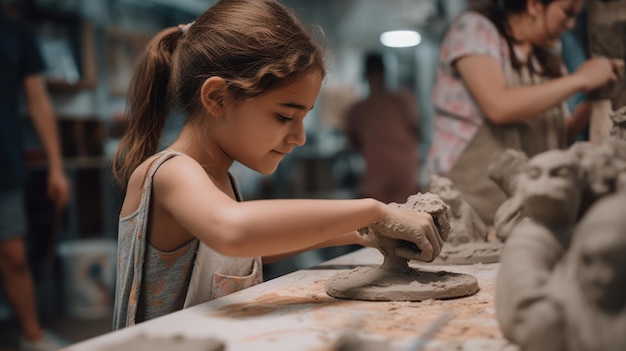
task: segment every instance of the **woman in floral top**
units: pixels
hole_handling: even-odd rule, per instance
[[[487,169],[493,157],[508,148],[524,151],[529,157],[549,149],[565,147],[568,135],[576,135],[589,120],[588,112],[576,111],[570,116],[563,102],[578,92],[590,92],[618,79],[619,72],[623,71],[624,61],[604,58],[596,58],[586,61],[573,74],[567,74],[560,57],[550,50],[564,33],[574,26],[576,17],[582,6],[583,0],[494,0],[478,12],[471,11],[461,15],[454,21],[446,34],[440,51],[437,78],[433,94],[436,115],[434,125],[434,143],[429,153],[428,170],[433,174],[440,174],[448,176],[486,223],[492,224],[495,211],[505,198],[505,194],[488,178]]]

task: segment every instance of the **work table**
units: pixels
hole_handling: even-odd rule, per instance
[[[433,271],[444,270],[452,272],[471,274],[477,278],[480,289],[475,295],[459,299],[443,300],[428,300],[420,302],[394,302],[343,300],[332,298],[325,293],[324,285],[327,279],[341,271],[361,265],[377,265],[382,263],[382,255],[375,249],[365,248],[320,264],[314,267],[297,271],[230,295],[127,328],[113,332],[69,346],[66,350],[99,351],[141,335],[158,338],[180,336],[187,338],[216,338],[225,343],[227,351],[262,350],[291,350],[330,351],[338,338],[347,333],[354,333],[362,339],[389,343],[391,348],[403,351],[420,340],[425,344],[419,350],[506,350],[517,349],[504,341],[495,318],[494,297],[498,264],[454,265],[436,265],[411,263],[411,266]],[[423,336],[436,332],[432,338]]]

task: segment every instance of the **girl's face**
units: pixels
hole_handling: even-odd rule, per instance
[[[575,24],[575,19],[581,9],[583,4],[583,0],[556,0],[546,5],[541,4],[541,0],[530,0],[532,9],[531,15],[533,20],[530,40],[535,45],[543,47],[552,47],[566,31],[572,30]]]
[[[268,92],[264,94],[227,107],[216,130],[215,137],[220,148],[229,158],[263,174],[269,174],[275,171],[281,160],[297,146],[303,145],[306,140],[304,128],[304,118],[313,107],[321,86],[322,78],[320,72],[314,72],[288,85]]]

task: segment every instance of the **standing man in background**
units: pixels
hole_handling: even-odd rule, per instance
[[[26,173],[19,108],[19,90],[24,91],[27,110],[47,155],[48,164],[47,195],[59,210],[64,208],[68,202],[70,189],[68,180],[64,171],[53,106],[47,91],[43,75],[44,63],[38,49],[36,41],[28,27],[4,15],[0,5],[0,164],[2,168],[0,175],[0,270],[6,295],[20,324],[22,332],[20,343],[20,350],[55,350],[62,346],[53,336],[42,329],[39,321],[33,280],[27,261],[25,238],[28,231],[24,192]]]
[[[380,53],[368,53],[365,58],[365,77],[369,85],[369,96],[363,100],[358,102],[348,110],[345,122],[345,131],[350,142],[355,149],[361,152],[365,160],[365,173],[362,177],[360,189],[360,197],[371,197],[386,203],[394,202],[401,203],[405,202],[408,196],[418,192],[419,162],[418,150],[417,107],[414,96],[409,92],[395,92],[388,89],[385,83],[385,67],[383,57]]]

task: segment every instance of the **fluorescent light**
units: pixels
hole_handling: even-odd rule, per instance
[[[421,37],[419,33],[415,31],[409,30],[398,30],[394,31],[383,32],[380,36],[380,41],[384,46],[389,47],[408,47],[417,46],[421,41]]]

